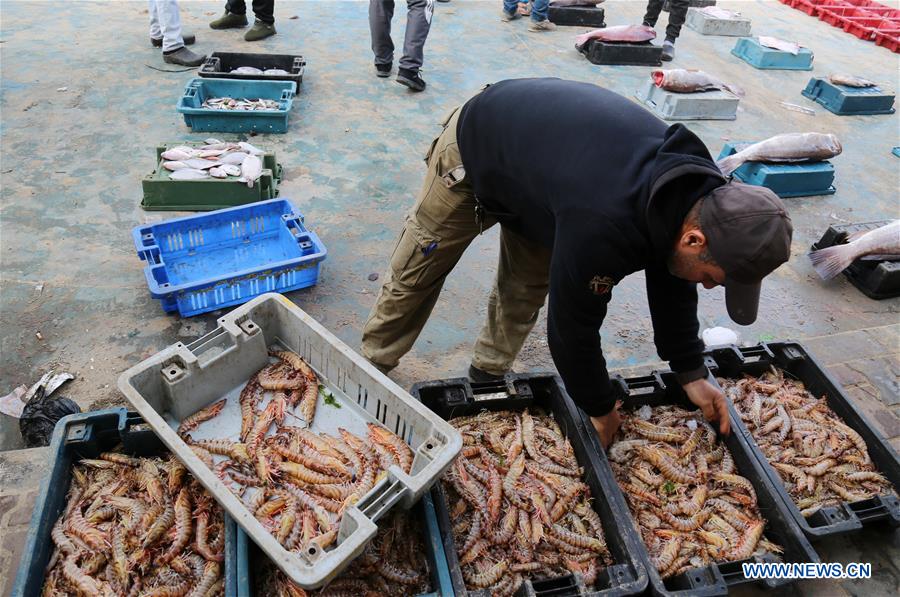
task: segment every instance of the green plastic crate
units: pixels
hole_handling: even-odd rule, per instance
[[[234,179],[219,179],[211,178],[199,180],[178,181],[169,179],[170,172],[162,166],[161,154],[169,148],[181,145],[191,147],[201,147],[203,142],[173,142],[156,147],[156,170],[142,179],[143,196],[141,207],[146,210],[169,211],[211,211],[279,197],[278,187],[283,175],[283,168],[276,160],[275,152],[267,152],[262,156],[263,166],[262,175],[252,188]]]

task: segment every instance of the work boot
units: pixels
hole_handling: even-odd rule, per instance
[[[184,46],[178,49],[167,53],[163,52],[163,59],[166,63],[192,67],[200,66],[205,60],[206,56],[196,54]]]
[[[532,21],[528,27],[528,31],[532,32],[553,31],[557,29],[557,26],[553,23],[546,19],[540,21]]]
[[[675,53],[674,41],[667,40],[663,43],[661,56],[661,60],[665,61],[669,61],[673,60]]]
[[[484,383],[501,381],[505,378],[503,375],[494,375],[478,368],[471,364],[468,371],[468,378],[471,382],[480,383]]]
[[[426,82],[421,77],[418,71],[414,71],[409,69],[399,68],[396,81],[401,84],[416,92],[424,91],[426,87]]]
[[[236,28],[242,28],[248,26],[248,21],[246,15],[240,15],[227,12],[221,17],[209,23],[210,28],[218,30]]]
[[[194,44],[196,39],[194,33],[183,33],[182,37],[184,45],[190,45]],[[156,39],[151,37],[150,39],[152,46],[157,47],[162,47],[163,43],[163,38]]]
[[[388,63],[386,64],[375,64],[376,72],[376,76],[380,78],[385,78],[389,77],[392,69],[392,63]]]
[[[501,10],[501,21],[505,22],[509,22],[520,18],[522,16],[517,12],[509,13],[502,9]]]
[[[252,27],[245,34],[244,39],[249,42],[262,40],[276,34],[277,33],[273,23],[271,24],[263,22],[257,19]]]

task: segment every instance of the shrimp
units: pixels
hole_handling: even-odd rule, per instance
[[[177,432],[180,436],[184,436],[190,431],[194,430],[202,423],[212,419],[219,415],[226,405],[226,399],[222,399],[210,405],[205,407],[184,419],[178,427]]]

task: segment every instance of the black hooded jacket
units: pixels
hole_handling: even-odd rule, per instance
[[[599,332],[614,285],[630,273],[644,269],[657,353],[678,373],[701,369],[703,344],[698,337],[696,284],[673,277],[665,265],[687,212],[698,199],[725,182],[702,141],[681,124],[668,126],[632,101],[592,84],[546,78],[509,80],[492,85],[462,106],[457,128],[458,143],[466,173],[482,206],[505,226],[552,249],[548,320],[548,341],[555,364],[571,397],[588,415],[599,416],[611,411],[615,398],[602,352]]]

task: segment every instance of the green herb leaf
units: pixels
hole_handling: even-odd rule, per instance
[[[663,491],[665,491],[667,494],[671,494],[675,492],[676,488],[675,484],[671,481],[667,480],[662,487]]]

